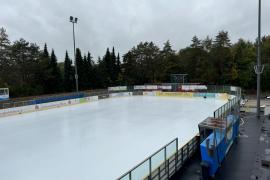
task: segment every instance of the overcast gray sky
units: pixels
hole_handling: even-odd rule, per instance
[[[258,0],[76,0],[0,0],[0,25],[7,29],[7,32],[12,42],[22,37],[31,42],[35,42],[43,48],[45,41],[49,48],[54,48],[60,62],[63,57],[67,49],[71,57],[73,56],[72,43],[72,26],[69,20],[70,14],[79,18],[76,28],[77,46],[85,53],[89,50],[95,58],[104,55],[106,48],[114,46],[121,55],[142,41],[152,41],[161,47],[166,40],[170,40],[174,49],[178,50],[189,45],[191,38],[195,35],[201,38],[205,38],[208,34],[213,37],[221,30],[228,30],[233,43],[240,38],[248,39],[253,41],[257,35],[257,8]],[[270,0],[262,0],[263,27],[262,34],[270,34]]]

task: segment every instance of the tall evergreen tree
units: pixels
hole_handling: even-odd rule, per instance
[[[214,62],[215,68],[217,71],[216,75],[217,81],[217,83],[222,84],[227,84],[232,83],[232,80],[238,78],[235,76],[235,72],[232,68],[236,66],[235,65],[233,61],[233,57],[231,49],[231,45],[229,37],[228,32],[222,31],[220,32],[219,32],[215,39],[212,50],[211,51],[211,57]]]
[[[229,37],[229,35],[227,31],[220,31],[216,37],[214,43],[214,47],[219,48],[219,47],[222,48],[227,48],[231,47],[231,43]]]
[[[192,42],[191,47],[194,48],[201,48],[202,47],[201,40],[199,40],[197,36],[195,36],[192,38]]]
[[[120,73],[121,75],[121,66],[120,55],[118,52],[116,63],[116,71],[117,77]]]
[[[78,76],[79,90],[82,90],[82,88],[85,88],[84,85],[85,82],[84,75],[85,77],[84,72],[85,74],[84,69],[84,63],[83,58],[81,54],[81,51],[78,47],[76,50],[76,56],[77,70]]]
[[[50,83],[51,82],[49,82],[51,78],[50,63],[50,56],[47,48],[47,44],[45,43],[43,50],[40,54],[40,64],[39,71],[38,75],[40,80],[40,83],[43,84],[43,89],[44,93],[51,93],[51,90],[49,86],[46,85]]]
[[[183,70],[181,67],[181,62],[178,57],[177,59],[176,53],[172,48],[170,41],[166,41],[164,44],[163,48],[160,53],[161,53],[161,57],[163,60],[164,65],[161,66],[162,71],[163,69],[162,77],[163,75],[162,80],[164,82],[169,82],[170,80],[170,74],[175,74],[183,72]]]
[[[39,48],[36,44],[30,43],[23,39],[18,40],[14,42],[14,43],[11,48],[11,53],[10,57],[14,63],[12,66],[12,69],[8,69],[12,75],[12,82],[9,84],[13,84],[11,88],[11,92],[13,92],[13,95],[16,96],[20,95],[25,96],[35,94],[42,93],[43,87],[42,89],[42,85],[39,81],[38,73],[40,72],[38,71],[39,65]]]
[[[111,79],[113,84],[116,83],[117,77],[118,76],[117,71],[117,61],[115,53],[115,51],[114,47],[113,47],[110,59],[111,59],[111,63],[110,74]]]
[[[44,49],[42,55],[42,57],[47,59],[49,63],[49,57],[50,59],[48,49],[47,50],[47,45],[45,42]]]
[[[87,87],[90,88],[94,88],[95,84],[95,78],[94,67],[94,63],[92,59],[92,57],[89,51],[87,54],[87,61],[86,59],[87,65],[87,84],[88,82]]]
[[[103,59],[103,62],[105,66],[105,68],[104,73],[103,71],[106,86],[111,86],[113,83],[113,79],[111,75],[112,75],[113,69],[113,65],[111,55],[109,48],[107,48],[106,53]]]
[[[212,39],[208,36],[202,41],[202,45],[205,51],[210,52],[210,51],[212,47]]]
[[[49,66],[50,72],[50,81],[49,83],[50,91],[53,93],[62,91],[62,79],[61,75],[60,70],[57,63],[57,59],[55,55],[54,51],[53,49],[51,54]]]
[[[157,66],[160,59],[160,55],[159,48],[152,42],[147,42],[143,43],[141,42],[140,44],[133,48],[126,54],[124,56],[123,60],[124,64],[123,65],[125,77],[128,84],[133,84],[150,83],[154,83],[158,82],[158,78],[159,74]]]
[[[8,36],[5,29],[3,28],[4,27],[0,28],[0,87],[7,87],[9,86],[7,82],[8,80],[9,82],[10,76],[9,78],[10,72],[7,71],[10,71],[12,66],[13,62],[10,61],[10,42],[8,38]]]
[[[104,88],[108,87],[108,83],[107,79],[108,75],[106,68],[106,65],[104,61],[104,57],[102,60],[99,56],[97,62],[98,63],[95,67],[94,65],[94,72],[96,76],[95,77],[95,87],[98,88]]]
[[[86,55],[83,56],[83,62],[82,60],[83,66],[80,67],[80,72],[81,70],[80,77],[81,81],[80,79],[81,84],[80,85],[82,90],[85,90],[89,88],[88,85],[89,85],[89,81],[88,74],[89,76],[88,72],[89,74],[88,69],[89,71],[88,66],[88,64]]]
[[[69,92],[73,90],[74,90],[75,79],[73,78],[75,77],[74,74],[74,70],[72,66],[72,60],[69,58],[68,53],[66,50],[64,65],[64,87],[65,91]]]
[[[121,85],[123,82],[123,77],[121,67],[120,54],[118,53],[116,60],[116,76],[117,78],[116,83],[117,85]]]

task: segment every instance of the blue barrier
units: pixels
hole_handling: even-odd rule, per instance
[[[209,168],[209,175],[213,177],[214,177],[218,169],[225,157],[234,141],[235,141],[238,135],[239,129],[239,116],[233,115],[231,114],[227,116],[227,122],[224,127],[224,129],[219,129],[213,130],[210,134],[200,145],[200,147],[202,162],[207,163]]]
[[[83,93],[80,93],[72,95],[64,96],[51,97],[36,99],[37,100],[32,100],[31,103],[32,105],[37,104],[47,103],[49,102],[60,101],[72,99],[81,98],[85,97],[85,94]]]
[[[212,133],[201,143],[200,147],[202,160],[203,162],[207,162],[209,166],[209,174],[210,176],[214,176],[220,164],[224,158],[225,156],[225,148],[226,146],[224,133],[216,132],[216,142],[214,142],[214,133]],[[210,150],[207,145],[207,141],[209,140],[209,147],[214,149],[212,149]]]

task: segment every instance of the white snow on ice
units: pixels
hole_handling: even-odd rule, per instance
[[[42,111],[14,116],[6,117],[0,119],[0,179],[5,180],[111,180],[115,179],[132,168],[167,143],[177,137],[179,138],[179,144],[183,145],[198,133],[198,123],[208,116],[212,116],[213,111],[225,103],[225,101],[210,99],[201,99],[197,98],[191,99],[185,98],[159,97],[139,96],[137,97],[126,97],[106,99],[95,102]]]

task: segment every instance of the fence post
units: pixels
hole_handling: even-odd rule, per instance
[[[183,148],[181,148],[181,167],[183,164],[184,159],[183,154]]]
[[[178,137],[176,140],[176,150],[175,163],[175,173],[177,171],[178,157]]]
[[[150,179],[152,179],[151,175],[152,171],[151,158],[150,156],[149,161],[149,175]]]
[[[169,178],[168,173],[166,173],[167,169],[167,150],[165,145],[164,151],[165,165],[165,173],[167,174],[167,178]]]
[[[189,159],[190,154],[189,149],[189,141],[187,144],[187,156]]]

